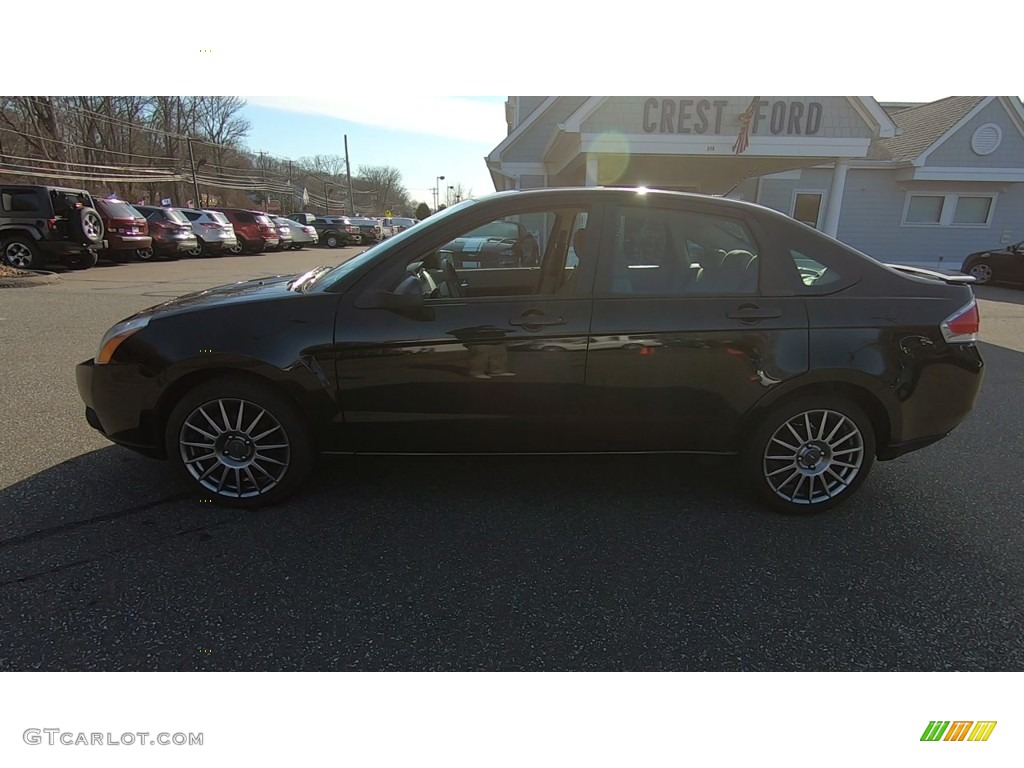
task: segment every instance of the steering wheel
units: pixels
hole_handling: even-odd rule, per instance
[[[455,298],[460,298],[463,296],[458,275],[451,261],[446,259],[443,263],[443,272],[446,285],[447,284],[450,295]]]

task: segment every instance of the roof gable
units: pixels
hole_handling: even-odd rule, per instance
[[[926,151],[979,108],[994,97],[963,96],[950,97],[926,104],[901,110],[892,114],[891,118],[900,130],[899,135],[889,138],[880,139],[873,142],[868,159],[891,160],[897,162],[914,162]]]

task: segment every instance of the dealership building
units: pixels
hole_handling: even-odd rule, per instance
[[[1024,240],[1024,106],[1018,97],[951,97],[928,103],[881,103],[871,97],[640,96],[636,97],[510,97],[506,104],[508,135],[485,159],[497,190],[571,186],[645,186],[750,200],[781,211],[884,261],[959,263],[968,252]]]

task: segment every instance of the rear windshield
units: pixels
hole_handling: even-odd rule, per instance
[[[263,215],[257,215],[256,219],[259,224],[266,226],[273,226],[271,222],[267,216]]]
[[[180,224],[187,224],[188,220],[181,211],[177,211],[172,208],[164,208],[164,216],[170,221],[176,221]]]
[[[104,212],[109,216],[113,218],[142,218],[142,214],[136,209],[128,203],[119,201],[98,200],[98,202]]]
[[[211,218],[215,221],[223,225],[229,224],[228,218],[222,213],[218,211],[206,211],[205,213]]]

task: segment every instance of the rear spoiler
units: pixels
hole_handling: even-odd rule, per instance
[[[968,284],[976,282],[976,278],[972,276],[959,273],[946,273],[933,270],[899,264],[887,264],[885,266],[898,271],[921,277],[940,280],[950,284]]]

